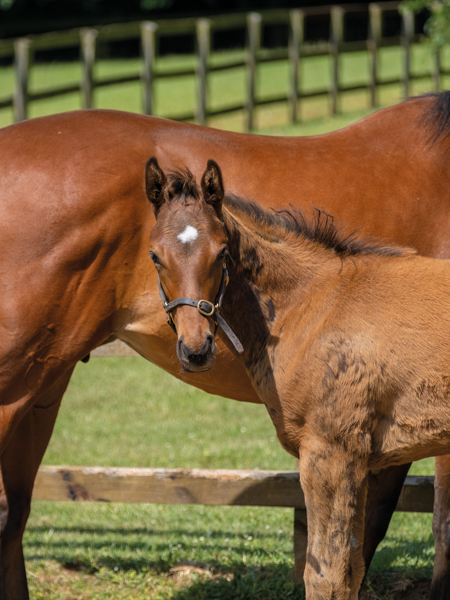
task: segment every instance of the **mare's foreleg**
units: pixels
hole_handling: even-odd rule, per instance
[[[436,457],[434,514],[433,515],[433,531],[435,542],[435,554],[433,575],[431,589],[430,600],[447,600],[450,596],[450,455]]]
[[[67,387],[73,369],[70,369],[55,382],[50,389],[37,397],[32,407],[21,420],[17,426],[0,458],[0,521],[1,525],[0,548],[0,600],[25,600],[29,599],[22,545],[23,534],[30,509],[31,497],[36,474],[52,433],[62,397]]]
[[[364,530],[364,509],[367,487],[367,459],[355,453],[351,453],[340,446],[317,439],[306,441],[300,452],[300,477],[306,503],[308,526],[308,538],[305,576],[306,600],[357,600],[359,590],[364,574],[364,562],[362,553]]]

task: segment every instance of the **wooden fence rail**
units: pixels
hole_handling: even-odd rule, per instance
[[[33,500],[119,502],[138,503],[284,507],[294,509],[293,535],[294,545],[294,574],[297,581],[302,580],[306,557],[307,523],[304,496],[300,486],[298,472],[264,471],[255,470],[124,468],[70,466],[41,466],[38,472],[33,493]],[[406,478],[396,510],[411,512],[432,512],[434,497],[434,477],[417,476]],[[90,354],[94,357],[114,357],[139,356],[136,352],[121,342],[116,341],[98,348]]]
[[[77,467],[71,466],[42,466],[39,470],[34,487],[33,500],[82,501],[171,504],[189,504],[243,506],[294,507],[293,532],[294,576],[298,583],[302,581],[306,558],[307,530],[307,518],[303,493],[299,484],[299,472],[226,470]],[[434,477],[416,477],[406,477],[396,510],[412,512],[432,512],[434,495]]]
[[[405,96],[409,94],[410,80],[424,77],[411,74],[411,44],[421,37],[415,32],[413,14],[402,12],[403,32],[400,36],[383,37],[383,16],[397,10],[399,2],[394,1],[365,5],[331,6],[289,10],[274,10],[257,13],[214,16],[207,19],[180,19],[110,25],[37,35],[15,40],[0,40],[0,57],[14,56],[16,75],[16,88],[13,96],[0,98],[0,108],[13,107],[16,121],[27,119],[29,102],[80,91],[84,108],[94,107],[94,92],[96,88],[138,81],[142,82],[144,114],[154,114],[154,82],[158,79],[172,77],[195,76],[197,84],[197,107],[195,111],[180,115],[160,115],[169,118],[206,124],[209,117],[240,110],[245,110],[247,130],[254,129],[255,107],[278,102],[289,102],[292,122],[298,119],[299,102],[303,99],[329,95],[331,112],[336,113],[339,109],[339,96],[342,92],[369,89],[371,106],[377,106],[377,90],[380,85],[402,82]],[[79,46],[83,69],[82,79],[78,84],[68,85],[36,92],[30,92],[28,82],[34,51],[70,47]],[[124,39],[140,39],[142,59],[141,74],[99,80],[94,76],[98,45]],[[216,71],[246,68],[247,86],[246,97],[243,101],[213,109],[208,105],[208,76]],[[197,48],[197,67],[176,72],[158,69],[158,52],[159,40],[166,35],[194,35]],[[215,66],[211,63],[213,33],[241,27],[247,29],[246,60],[231,60],[226,64]],[[288,94],[280,94],[269,97],[259,97],[256,89],[259,64],[286,60],[290,63],[290,88]],[[300,63],[310,56],[330,55],[332,65],[331,85],[308,93],[302,90]],[[344,52],[369,51],[371,66],[369,83],[344,87],[340,77],[340,57]],[[403,46],[404,53],[403,76],[388,81],[379,79],[377,54],[380,47]],[[282,23],[290,28],[288,48],[269,49],[261,47],[261,33],[264,26]],[[307,43],[304,39],[305,23],[318,15],[328,15],[330,20],[330,38],[329,42]],[[368,11],[369,24],[366,41],[345,41],[345,16]],[[442,69],[438,53],[431,74],[435,87],[439,89],[441,74],[449,74]]]

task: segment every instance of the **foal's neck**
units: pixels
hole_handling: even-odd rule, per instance
[[[227,213],[223,214],[227,232],[229,249],[236,266],[231,269],[230,282],[224,299],[223,312],[243,344],[244,350],[243,360],[257,390],[261,384],[266,384],[268,370],[273,370],[281,325],[290,311],[302,305],[308,293],[324,279],[338,274],[342,267],[341,259],[325,249],[307,240],[290,240],[286,233],[278,238],[276,228],[272,231],[256,229],[244,218]]]

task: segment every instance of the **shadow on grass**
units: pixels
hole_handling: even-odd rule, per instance
[[[139,535],[146,537],[154,535],[159,537],[164,534],[179,536],[191,536],[198,537],[199,533],[194,533],[192,529],[179,528],[175,529],[143,527],[134,528],[122,527],[91,527],[87,526],[79,527],[74,527],[66,526],[62,527],[45,525],[46,526],[27,526],[27,533],[32,534],[47,533],[50,529],[55,533],[61,533],[85,535],[106,535],[115,534],[124,538],[131,535]],[[214,538],[235,537],[237,531],[228,531],[221,529],[216,531],[210,531],[208,537]],[[274,536],[273,532],[266,533],[258,531],[257,535],[258,539],[272,539]]]
[[[235,533],[219,529],[209,532],[208,543],[201,548],[202,556],[192,555],[192,549],[201,550],[191,542],[199,536],[188,529],[178,528],[163,531],[142,528],[54,527],[53,534],[68,534],[68,539],[60,538],[47,540],[43,543],[28,539],[25,544],[27,563],[51,560],[60,564],[62,568],[95,576],[100,571],[109,578],[133,572],[170,579],[174,583],[173,600],[304,600],[303,588],[293,583],[292,551],[281,550],[272,554],[265,549],[271,534],[255,534],[251,548],[236,537]],[[401,592],[422,586],[428,590],[433,561],[433,537],[429,535],[421,542],[404,539],[388,538],[375,556],[361,598],[365,599],[396,600],[402,597]],[[49,527],[36,526],[29,529],[29,533],[39,536],[49,532]],[[281,562],[275,564],[271,559],[262,566],[254,566],[272,555]],[[169,540],[184,538],[182,545],[172,545]],[[223,539],[234,536],[231,549]],[[408,593],[404,599],[419,600]],[[167,534],[167,543],[161,542],[161,536]]]
[[[403,539],[393,539],[388,537],[384,542],[382,547],[375,553],[368,575],[375,577],[380,573],[384,573],[390,571],[414,570],[417,574],[426,577],[431,577],[433,567],[434,555],[434,541],[433,537],[430,533],[420,541],[415,540],[411,541]]]
[[[151,529],[147,527],[130,528],[106,527],[65,527],[51,527],[52,534],[62,534],[62,538],[56,535],[53,539],[41,541],[35,538],[26,537],[24,541],[24,548],[34,549],[38,543],[43,548],[52,548],[67,549],[68,553],[74,548],[74,540],[72,536],[76,535],[76,548],[81,549],[107,549],[111,544],[110,535],[115,536],[114,543],[115,550],[119,548],[133,552],[137,551],[160,552],[171,548],[170,540],[176,539],[183,540],[183,547],[192,546],[192,540],[199,537],[199,533],[187,528],[161,529]],[[380,571],[391,570],[398,570],[407,558],[409,562],[409,568],[415,564],[425,565],[429,564],[431,570],[434,556],[434,542],[433,537],[430,533],[420,541],[394,538],[386,538],[381,549],[377,550],[371,565],[370,573],[375,574]],[[232,531],[220,530],[208,531],[207,537],[209,549],[219,552],[227,549],[230,545],[225,538],[233,538],[233,551],[242,554],[252,552],[259,546],[264,547],[264,541],[284,538],[286,534],[277,534],[261,532],[255,533],[252,547],[244,546],[245,539],[239,540],[241,536]],[[27,528],[28,536],[43,535],[49,533],[49,526],[35,526]],[[42,556],[38,558],[57,558],[54,556]],[[163,536],[168,542],[160,542]],[[68,538],[64,540],[64,534],[68,534]],[[33,559],[28,553],[28,560]]]
[[[193,577],[189,585],[178,590],[172,595],[171,600],[273,600],[305,600],[304,587],[294,584],[292,570],[286,565],[270,565],[263,567],[250,567],[237,570],[230,576],[223,576],[207,578]]]
[[[270,560],[273,552],[272,543],[282,536],[262,533],[253,536],[250,547],[245,539],[228,530],[209,531],[199,544],[199,535],[188,529],[178,528],[162,531],[143,528],[122,529],[118,528],[76,527],[51,527],[51,539],[39,538],[49,533],[49,527],[29,527],[24,542],[24,549],[27,563],[46,561],[55,561],[67,569],[92,574],[102,569],[112,573],[132,571],[140,572],[153,571],[160,574],[169,573],[171,569],[189,559],[193,559],[207,562],[214,573],[233,572],[243,566],[243,556],[247,556],[250,563]],[[292,550],[285,547],[276,551],[276,558],[289,564],[292,559]],[[226,566],[221,565],[221,559],[225,558]],[[227,537],[233,538],[230,542]]]

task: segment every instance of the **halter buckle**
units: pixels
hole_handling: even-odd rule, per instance
[[[206,317],[212,317],[215,311],[215,307],[214,304],[206,300],[202,299],[198,301],[197,308],[200,314]],[[209,313],[207,310],[203,309],[201,305],[205,305],[206,304],[209,308]]]

